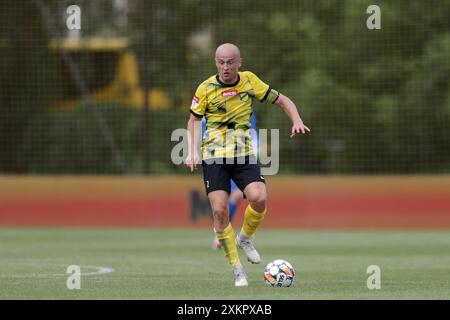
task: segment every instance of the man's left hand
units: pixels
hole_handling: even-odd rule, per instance
[[[297,122],[299,123],[294,123],[292,127],[290,138],[292,138],[294,137],[301,132],[303,134],[307,133],[305,132],[310,132],[310,129],[306,126],[305,126],[303,122]]]

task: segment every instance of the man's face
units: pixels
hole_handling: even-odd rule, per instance
[[[223,82],[228,83],[232,83],[237,81],[237,76],[239,68],[241,65],[241,60],[239,56],[235,54],[230,55],[218,53],[215,59],[217,69],[220,77]]]

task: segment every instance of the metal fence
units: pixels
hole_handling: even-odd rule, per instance
[[[216,72],[213,58],[216,46],[224,42],[234,43],[240,47],[244,63],[242,70],[251,70],[263,80],[295,102],[305,123],[312,129],[311,134],[289,139],[290,121],[278,106],[258,103],[254,106],[259,128],[280,128],[280,174],[409,174],[450,172],[450,21],[450,3],[446,1],[378,1],[376,10],[366,0],[324,1],[222,1],[176,0],[36,1],[1,1],[0,7],[0,174],[181,174],[186,172],[184,167],[173,164],[170,157],[174,143],[170,139],[173,130],[186,127],[192,97],[197,86]]]

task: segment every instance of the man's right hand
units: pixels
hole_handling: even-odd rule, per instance
[[[196,154],[189,154],[185,162],[187,167],[190,168],[191,172],[192,172],[197,169],[197,165],[199,161],[199,156]]]

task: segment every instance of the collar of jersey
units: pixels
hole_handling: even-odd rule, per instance
[[[237,85],[240,81],[240,76],[238,72],[238,78],[236,82],[232,84],[227,84],[222,82],[220,79],[218,74],[216,75],[216,79],[219,84],[224,87],[233,87]]]

